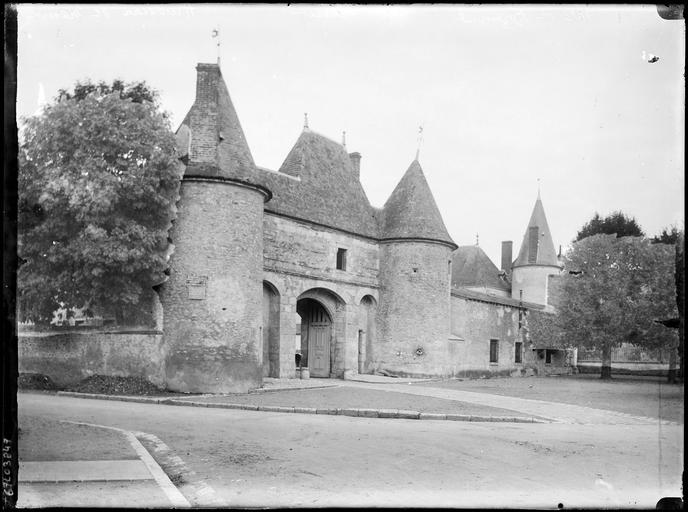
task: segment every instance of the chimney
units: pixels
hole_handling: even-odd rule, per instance
[[[219,142],[218,121],[218,87],[221,80],[220,67],[216,64],[199,63],[197,67],[196,96],[191,112],[189,127],[192,134],[189,153],[189,159],[194,162],[215,163],[217,158],[217,147]]]
[[[196,102],[204,103],[204,104],[217,102],[217,87],[220,77],[220,67],[216,64],[198,63],[196,67],[197,72],[196,93]]]
[[[507,274],[511,274],[512,256],[512,251],[513,241],[502,241],[501,262],[501,269],[504,270]]]
[[[353,152],[349,154],[353,168],[355,177],[360,180],[360,168],[361,154],[357,152]]]

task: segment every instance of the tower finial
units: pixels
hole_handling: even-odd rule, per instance
[[[537,180],[538,186],[538,192],[537,199],[539,200],[541,199],[540,194],[540,179],[538,176]]]
[[[342,145],[345,149],[346,147],[346,131],[343,131],[342,134]]]
[[[476,233],[476,244],[474,245],[479,246],[479,233]]]
[[[212,32],[212,38],[217,38],[217,61],[218,67],[220,64],[220,41],[219,28],[215,28]]]
[[[420,150],[423,138],[422,139],[423,128],[422,124],[419,128],[418,138],[417,145],[416,157],[415,158],[417,162],[419,158]]]
[[[303,127],[304,131],[309,130],[308,119],[308,113],[304,113],[304,125]]]

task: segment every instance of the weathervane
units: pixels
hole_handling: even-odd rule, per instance
[[[345,149],[346,147],[346,131],[343,131],[342,134],[342,145]]]
[[[479,246],[479,233],[476,233],[476,246]]]
[[[417,145],[416,160],[418,160],[421,146],[423,138],[422,135],[423,131],[423,127],[422,124],[419,128],[418,138]]]
[[[537,185],[538,191],[538,199],[540,199],[540,179],[538,176],[537,181],[538,187]]]
[[[212,30],[212,38],[217,38],[217,61],[218,67],[220,64],[220,45],[221,43],[219,33],[219,28],[217,28]]]
[[[308,130],[309,129],[308,120],[308,114],[306,113],[304,113],[304,124],[303,128],[304,130]]]

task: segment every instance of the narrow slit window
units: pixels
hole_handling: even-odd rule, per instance
[[[337,252],[337,256],[336,267],[339,270],[346,270],[346,268],[347,250],[342,248],[338,248]]]
[[[522,342],[516,342],[515,345],[515,363],[522,363]]]
[[[494,339],[493,339],[491,340],[490,341],[490,363],[497,363],[498,361],[498,350],[499,344],[498,340]]]
[[[546,364],[550,364],[552,363],[552,359],[553,351],[549,350],[546,350],[545,353],[545,362]]]

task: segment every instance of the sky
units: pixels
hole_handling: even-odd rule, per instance
[[[372,205],[382,207],[420,148],[419,160],[449,232],[458,246],[479,244],[499,267],[502,240],[514,240],[514,258],[520,247],[539,188],[555,246],[568,247],[579,229],[597,212],[603,215],[619,210],[635,218],[648,235],[658,234],[665,226],[684,226],[684,94],[685,22],[660,18],[655,6],[575,6],[411,5],[389,6],[321,5],[123,4],[57,5],[23,4],[18,6],[17,117],[35,115],[58,91],[84,79],[142,81],[157,89],[176,129],[195,99],[196,63],[218,61],[218,38],[221,69],[257,166],[278,169],[299,136],[307,112],[311,129],[339,142],[345,130],[347,150],[361,152],[361,181]]]

